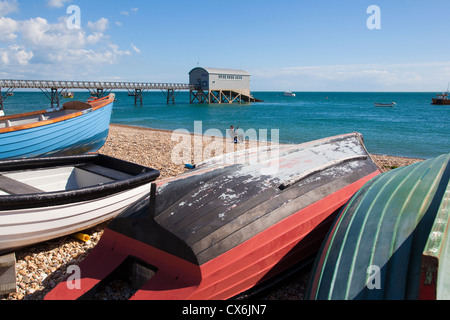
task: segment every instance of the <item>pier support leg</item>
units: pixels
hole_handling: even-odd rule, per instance
[[[60,97],[57,88],[52,88],[51,91],[51,107],[54,108],[55,103],[57,108],[58,106],[59,108],[60,101]]]
[[[201,104],[206,103],[210,103],[211,99],[210,94],[210,92],[206,93],[202,90],[190,90],[190,102],[191,104],[195,102],[196,101]]]
[[[102,98],[104,94],[103,89],[101,89],[97,88],[95,96],[98,98]]]
[[[49,99],[51,104],[51,108],[59,108],[61,98],[57,88],[51,88],[51,90],[49,93],[46,89],[40,88],[40,89]]]
[[[109,91],[102,88],[98,88],[94,89],[88,89],[92,97],[97,97],[95,98],[99,99],[105,96],[110,93],[111,90],[109,90]]]
[[[172,104],[175,104],[175,100],[176,96],[177,95],[179,91],[176,92],[176,94],[174,89],[167,89],[167,95],[163,90],[163,92],[166,96],[167,100],[167,104],[170,104],[172,101]]]
[[[143,105],[143,97],[142,90],[140,89],[135,89],[134,98],[135,102],[133,103],[136,105],[138,105],[138,103],[141,105]]]
[[[0,88],[0,116],[4,116],[4,112],[3,108],[4,106],[4,102],[7,98],[8,96],[12,95],[12,93],[14,90],[14,88],[8,88],[5,93],[2,94],[2,88]]]

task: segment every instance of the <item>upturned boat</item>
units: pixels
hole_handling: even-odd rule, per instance
[[[108,135],[111,116],[115,95],[111,93],[109,96],[99,99],[92,99],[86,102],[72,101],[64,104],[62,108],[50,109],[0,117],[0,159],[11,159],[41,157],[84,154],[98,151],[104,144]]]
[[[62,282],[46,296],[46,300],[61,299],[88,299],[120,269],[132,280],[134,293],[130,298],[134,300],[229,299],[263,284],[316,254],[338,211],[356,191],[380,172],[366,151],[360,134],[355,133],[320,140],[300,145],[283,145],[238,152],[212,159],[197,165],[195,169],[177,177],[152,183],[151,192],[110,222],[97,246],[80,264],[79,288],[67,289],[71,279]]]
[[[449,275],[450,251],[449,223],[450,209],[450,154],[442,156],[385,173],[375,178],[368,183],[352,198],[338,217],[317,258],[307,293],[308,299],[325,300],[385,300],[450,299],[450,279]]]
[[[111,219],[150,191],[150,183],[159,177],[159,171],[153,169],[106,156],[98,155],[89,155],[9,160],[0,161],[0,253],[8,252],[15,249],[71,234],[84,230]]]

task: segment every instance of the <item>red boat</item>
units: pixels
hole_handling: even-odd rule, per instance
[[[153,183],[150,194],[130,207],[108,225],[99,243],[80,265],[81,276],[78,287],[71,285],[73,276],[61,283],[46,296],[47,300],[91,299],[98,288],[120,269],[131,277],[135,292],[130,299],[139,300],[206,300],[229,299],[249,290],[309,258],[317,253],[337,213],[353,194],[372,178],[380,173],[365,148],[360,134],[354,133],[320,140],[300,145],[285,145],[257,151],[242,152],[216,158],[199,165],[195,169],[177,177]]]

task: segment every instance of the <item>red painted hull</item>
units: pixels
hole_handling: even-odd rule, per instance
[[[72,279],[61,283],[46,296],[46,300],[67,300],[78,299],[88,292],[122,263],[130,255],[158,268],[158,272],[130,299],[137,300],[216,300],[232,298],[309,257],[317,252],[331,225],[334,215],[360,187],[380,173],[377,171],[294,214],[245,242],[221,255],[199,266],[124,235],[108,229],[95,249],[80,265],[81,274],[80,289],[67,289]]]

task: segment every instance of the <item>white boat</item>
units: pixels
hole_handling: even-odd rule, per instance
[[[16,249],[82,231],[103,222],[111,219],[122,212],[125,208],[147,194],[150,189],[150,183],[159,177],[159,171],[151,168],[142,166],[103,155],[97,154],[77,156],[27,159],[0,161],[0,253],[10,252]]]
[[[375,103],[375,107],[393,107],[397,105],[395,102],[391,102],[393,103]]]
[[[285,93],[284,91],[284,96],[287,97],[295,97],[296,95],[296,94],[290,91],[286,91]]]

